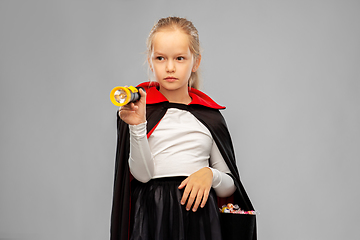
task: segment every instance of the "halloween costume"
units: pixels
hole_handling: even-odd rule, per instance
[[[176,108],[188,111],[192,114],[202,123],[208,128],[221,153],[222,156],[231,172],[231,176],[237,189],[231,198],[218,198],[218,202],[219,206],[226,203],[231,202],[238,204],[244,210],[254,210],[254,209],[241,183],[235,160],[234,152],[230,136],[224,119],[218,109],[225,109],[216,103],[209,97],[203,93],[195,89],[189,89],[189,94],[193,101],[189,105],[170,103],[167,100],[157,89],[158,84],[143,83],[138,86],[145,88],[147,95],[146,105],[147,129],[149,137],[169,108]],[[115,167],[113,205],[111,221],[111,240],[125,240],[129,239],[130,215],[131,206],[130,202],[130,183],[132,177],[129,171],[128,161],[129,155],[129,129],[127,124],[118,117],[118,124],[117,128],[118,134],[118,138]],[[256,226],[252,226],[252,236],[252,240],[256,240]]]

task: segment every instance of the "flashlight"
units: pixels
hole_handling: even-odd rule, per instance
[[[132,87],[134,86],[126,87],[122,87],[118,86],[111,90],[110,97],[112,103],[117,106],[123,106],[131,102],[134,102],[140,99],[141,96],[139,90],[141,88],[145,91],[142,87]]]

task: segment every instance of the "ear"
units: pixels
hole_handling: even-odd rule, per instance
[[[196,72],[198,69],[200,65],[201,61],[201,55],[199,54],[194,63],[192,70],[192,72]]]

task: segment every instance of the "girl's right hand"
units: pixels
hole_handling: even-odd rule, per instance
[[[128,104],[120,107],[118,113],[121,119],[126,123],[130,125],[137,125],[146,122],[146,92],[142,89],[140,87],[139,92],[141,96],[141,97],[138,102]]]

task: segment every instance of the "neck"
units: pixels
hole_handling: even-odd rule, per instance
[[[160,87],[159,91],[164,95],[169,102],[174,103],[186,104],[187,105],[192,101],[191,97],[189,95],[188,88],[185,89],[185,91],[180,91],[182,92],[176,91],[177,92],[173,91],[164,89]]]

